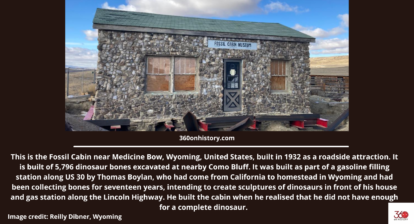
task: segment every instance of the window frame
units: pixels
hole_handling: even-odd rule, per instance
[[[146,77],[145,86],[145,93],[154,94],[165,94],[186,93],[198,93],[200,87],[196,84],[199,83],[198,72],[199,74],[199,68],[198,57],[186,56],[182,56],[160,55],[146,55],[145,74],[147,76],[150,75],[168,75],[166,74],[149,74],[148,71],[148,67],[149,58],[152,57],[163,57],[170,58],[170,72],[167,74],[170,76],[169,83],[169,90],[167,91],[148,91],[147,88],[147,77]],[[175,59],[178,58],[191,58],[195,60],[195,73],[193,74],[188,73],[184,74],[175,74]],[[194,77],[194,90],[187,90],[189,91],[181,90],[175,90],[175,86],[174,83],[175,79],[175,75],[189,75],[189,76],[193,75]]]
[[[146,78],[145,87],[145,91],[149,93],[167,93],[171,92],[171,88],[172,72],[172,65],[171,65],[173,61],[172,61],[170,57],[165,56],[147,56],[146,59],[146,66],[145,70]],[[168,74],[149,74],[148,71],[149,65],[148,67],[149,59],[151,57],[156,57],[160,58],[162,57],[166,58],[170,58],[170,70]],[[168,91],[149,91],[147,90],[148,86],[148,76],[166,76],[164,75],[168,75],[170,76],[169,81],[169,87]]]
[[[173,65],[173,69],[172,86],[172,92],[183,93],[193,92],[197,91],[197,87],[196,85],[198,78],[197,80],[198,65],[197,61],[198,61],[196,57],[177,56],[176,56],[172,56]],[[188,73],[180,74],[176,74],[175,69],[175,59],[177,58],[193,58],[195,61],[195,69],[194,73]],[[186,90],[175,90],[175,84],[174,86],[175,79],[175,75],[179,75],[194,76],[194,90],[184,91]]]
[[[271,93],[276,94],[286,94],[290,93],[290,84],[289,80],[291,76],[291,62],[290,60],[278,59],[271,59],[270,62],[269,70],[270,75],[269,84]],[[283,90],[272,90],[271,87],[271,77],[285,77],[285,89]],[[273,74],[272,73],[272,68],[271,70],[272,62],[274,62],[275,61],[280,62],[284,62],[285,64],[285,75]]]

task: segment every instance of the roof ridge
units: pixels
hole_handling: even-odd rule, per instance
[[[299,32],[309,37],[310,38],[315,38],[305,33],[299,31],[297,32]],[[295,29],[294,29],[290,27],[286,26],[282,24],[278,24],[280,25],[291,29],[298,31]]]
[[[224,21],[232,21],[237,22],[256,23],[261,23],[274,24],[278,24],[282,25],[283,24],[271,22],[261,22],[247,21],[237,20],[221,19],[217,19],[198,17],[182,16],[174,15],[170,15],[154,13],[143,12],[135,11],[122,10],[114,9],[110,9],[96,8],[100,10],[113,11],[126,12],[142,14],[146,14],[163,16],[167,16],[184,18],[195,19],[211,20]]]

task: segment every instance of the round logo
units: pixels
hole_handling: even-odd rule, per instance
[[[408,216],[408,212],[405,211],[401,213],[402,218],[407,218]]]

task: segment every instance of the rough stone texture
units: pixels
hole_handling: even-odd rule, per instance
[[[310,97],[311,109],[312,113],[319,114],[337,114],[338,116],[344,112],[349,106],[349,101],[341,102],[337,102],[330,99],[330,98],[313,95]]]
[[[327,97],[324,97],[313,95],[309,98],[310,100],[310,105],[312,113],[319,114],[320,114],[321,118],[328,119],[328,125],[329,125],[339,117],[345,110],[349,108],[349,100],[347,96],[344,101],[345,102],[338,102],[334,101]],[[348,123],[349,117],[342,122],[342,125]]]
[[[98,77],[96,89],[96,107],[93,119],[108,119],[133,118],[143,120],[153,120],[169,118],[182,118],[189,110],[199,118],[223,116],[266,114],[272,115],[283,114],[311,113],[309,99],[309,75],[310,71],[309,60],[309,43],[270,41],[192,36],[166,34],[112,31],[99,30],[98,45],[99,52],[98,61]],[[199,82],[196,93],[178,93],[156,94],[145,92],[146,76],[145,71],[147,55],[178,56],[186,56],[197,57]],[[223,59],[243,59],[242,102],[242,111],[223,113]],[[270,65],[271,59],[284,59],[291,60],[291,72],[290,83],[291,94],[275,94],[270,91]],[[259,45],[256,51],[247,50],[217,49],[207,47],[207,39],[217,40],[255,42]]]

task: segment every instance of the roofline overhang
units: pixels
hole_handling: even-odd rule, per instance
[[[316,38],[308,38],[290,37],[280,36],[258,35],[254,34],[232,33],[218,32],[204,31],[184,30],[176,29],[154,28],[148,27],[126,26],[115,25],[99,24],[94,23],[93,26],[94,29],[105,30],[123,31],[144,32],[155,33],[174,34],[183,35],[204,36],[215,37],[230,38],[247,39],[270,40],[276,41],[299,42],[310,42],[314,43]]]

